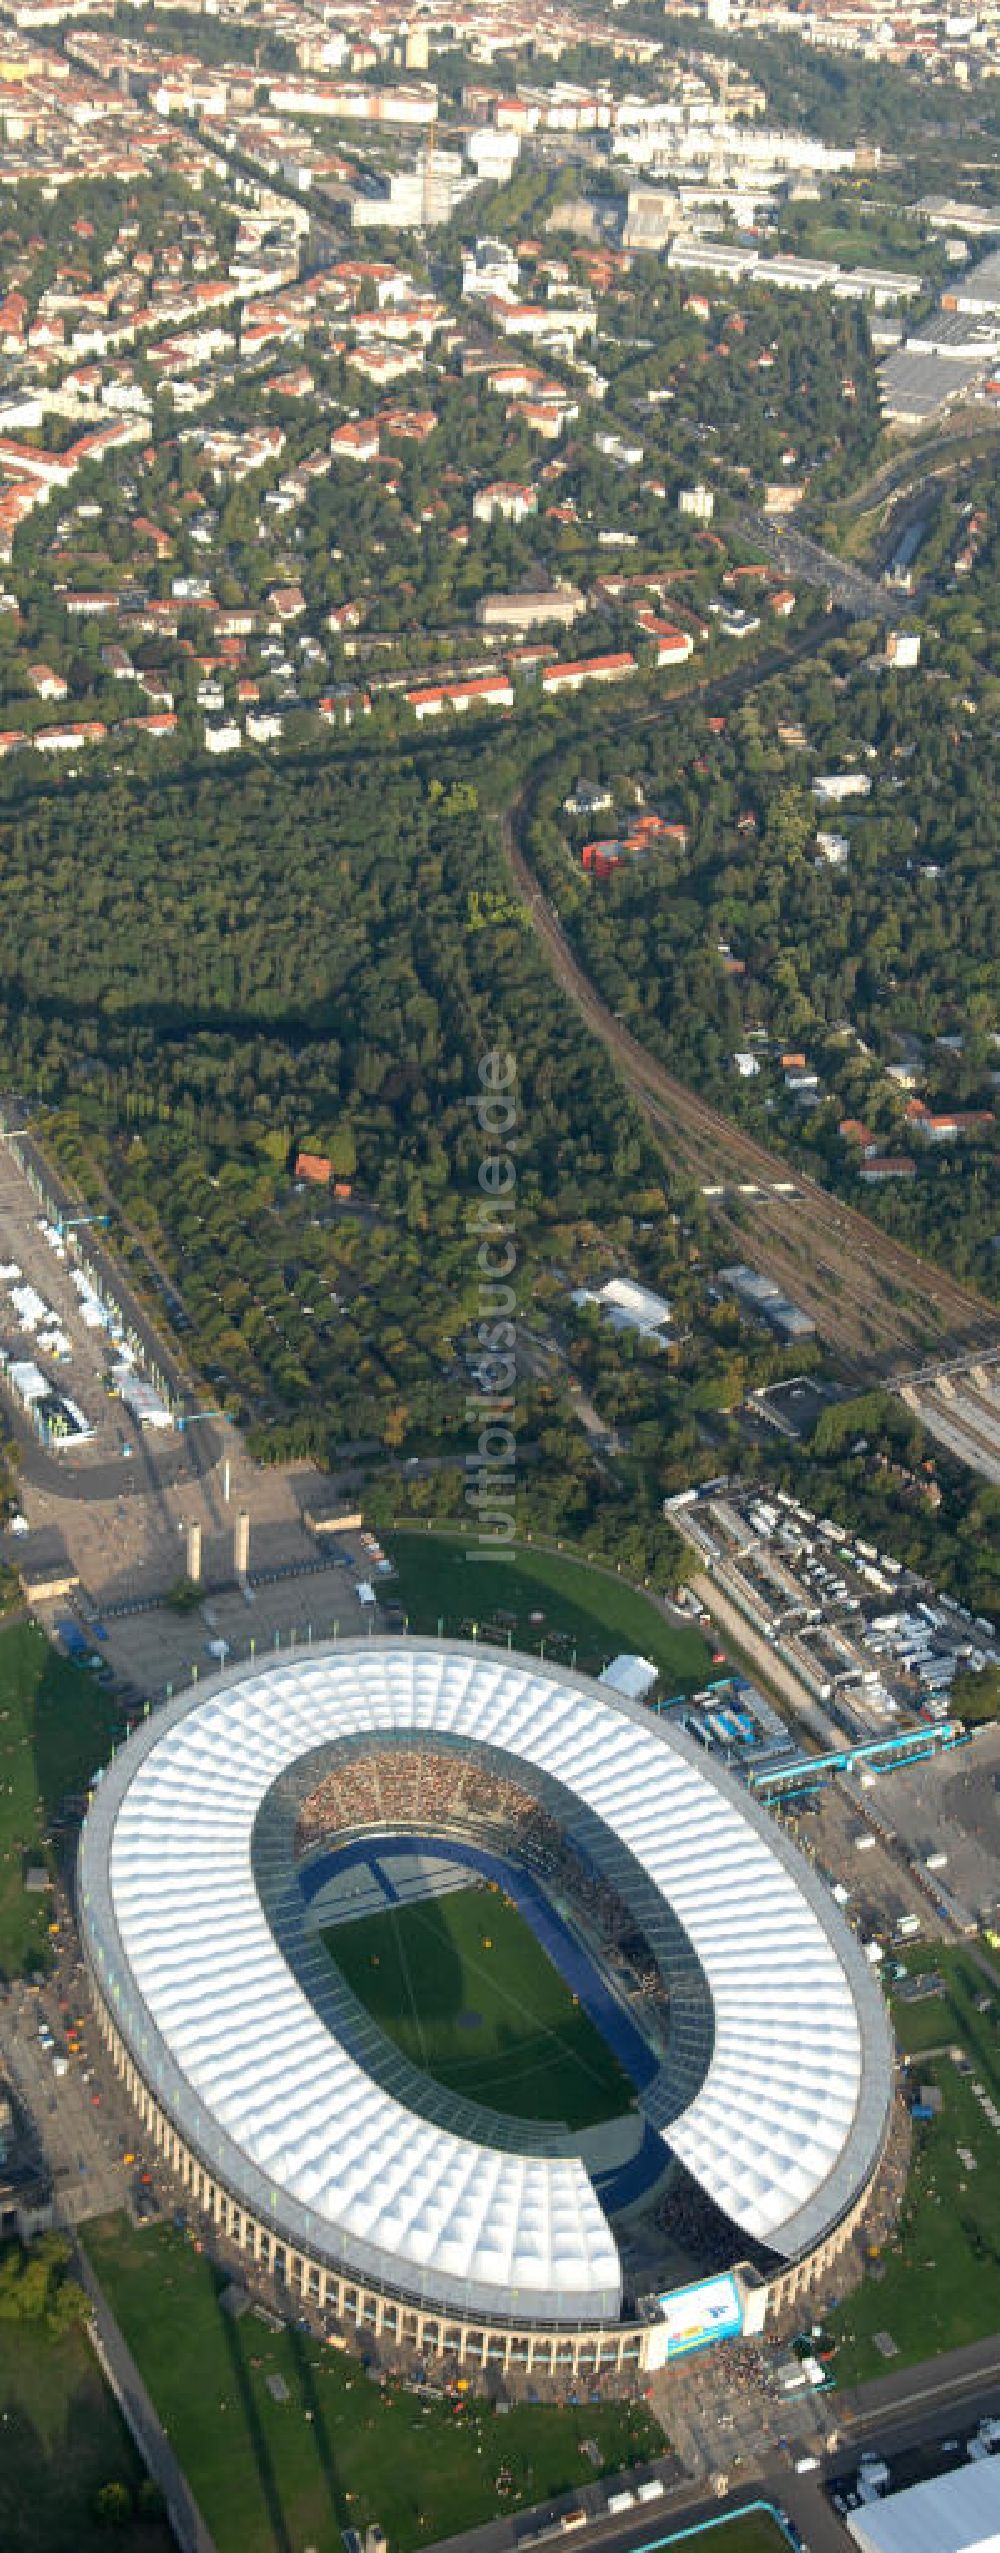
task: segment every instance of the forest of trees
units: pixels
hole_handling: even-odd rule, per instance
[[[661,722],[593,719],[586,769],[616,791],[616,815],[601,817],[601,831],[612,836],[642,787],[647,802],[687,832],[598,884],[578,866],[585,826],[567,823],[561,804],[580,764],[577,745],[549,757],[534,797],[533,855],[583,959],[608,1000],[671,1067],[901,1232],[986,1288],[1000,1293],[1000,1161],[994,1124],[947,1152],[922,1153],[918,1178],[873,1200],[859,1181],[860,1155],[838,1133],[842,1119],[864,1119],[887,1152],[909,1148],[907,1101],[914,1086],[932,1108],[992,1113],[997,1091],[996,997],[1000,919],[995,722],[1000,699],[992,671],[969,659],[988,640],[987,595],[944,608],[940,636],[929,633],[926,666],[901,675],[872,662],[883,644],[874,630],[833,643],[743,699],[722,722],[698,701],[677,699]],[[742,1082],[732,1060],[756,1030],[772,1048],[804,1050],[819,1079],[819,1103],[805,1111],[786,1096],[777,1064]],[[815,770],[854,770],[871,782],[870,794],[824,815],[810,790]],[[840,866],[817,849],[817,831],[834,826],[849,846]],[[888,1073],[909,1058],[915,1067],[908,1086]]]
[[[479,1280],[471,1231],[483,1146],[469,1103],[483,1054],[499,1048],[516,1059],[516,1309],[531,1331],[562,1343],[559,1359],[519,1385],[520,1521],[672,1580],[684,1563],[662,1513],[663,1495],[742,1457],[732,1415],[748,1391],[803,1364],[707,1293],[717,1251],[702,1199],[665,1173],[603,1054],[564,1005],[504,876],[496,817],[517,784],[512,741],[483,734],[387,757],[374,739],[272,768],[230,766],[225,789],[195,769],[150,791],[137,773],[25,792],[7,811],[0,922],[17,957],[0,987],[0,1073],[43,1104],[38,1129],[90,1195],[112,1205],[114,1237],[146,1293],[184,1306],[183,1348],[265,1459],[361,1446],[374,1458],[466,1450]],[[571,1308],[569,1292],[628,1266],[672,1301],[676,1344],[668,1357]],[[597,1460],[572,1412],[572,1386],[581,1384],[621,1446],[615,1461]],[[324,1152],[353,1195],[339,1202],[292,1177],[298,1148]],[[462,1512],[462,1469],[405,1489],[413,1511]],[[988,1603],[976,1534],[947,1561],[955,1588]],[[939,1528],[928,1514],[917,1539],[929,1562]],[[701,1034],[697,968],[690,997],[691,1034]],[[889,1471],[876,1495],[898,1504]]]
[[[280,769],[194,775],[148,792],[136,776],[36,793],[8,816],[0,911],[18,954],[0,993],[0,1060],[5,1080],[43,1101],[40,1131],[89,1193],[113,1200],[115,1233],[142,1284],[159,1268],[184,1299],[185,1348],[266,1457],[306,1451],[328,1460],[341,1444],[462,1450],[479,1274],[471,1230],[483,1144],[467,1101],[486,1051],[510,1050],[517,1066],[517,1308],[561,1304],[572,1284],[634,1259],[693,1316],[680,1382],[652,1371],[634,1408],[642,1420],[627,1481],[604,1481],[581,1436],[570,1444],[566,1385],[525,1385],[518,1427],[535,1449],[524,1497],[541,1497],[549,1530],[638,1535],[637,1558],[680,1559],[661,1514],[665,1462],[699,1466],[698,1404],[707,1382],[729,1375],[733,1341],[703,1321],[697,1238],[668,1197],[629,1101],[560,1001],[521,911],[507,894],[495,835],[456,747],[454,778],[440,747],[389,767],[377,751]],[[346,1206],[292,1180],[294,1155],[301,1146],[324,1152],[355,1193]],[[509,793],[514,774],[484,750],[478,770],[489,793]],[[774,1371],[773,1352],[760,1342],[761,1373]]]

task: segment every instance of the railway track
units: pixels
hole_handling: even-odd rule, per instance
[[[817,1331],[853,1380],[890,1379],[917,1358],[960,1356],[1000,1345],[1000,1312],[944,1270],[925,1260],[740,1127],[670,1074],[610,1011],[579,961],[522,848],[526,798],[523,792],[503,822],[504,847],[511,873],[558,981],[591,1032],[601,1041],[643,1114],[669,1169],[722,1194],[706,1200],[714,1221],[731,1236],[733,1256],[771,1275],[816,1322]]]

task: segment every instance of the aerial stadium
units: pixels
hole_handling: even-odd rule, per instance
[[[357,2332],[464,2362],[562,2376],[647,2370],[716,2338],[761,2329],[770,2313],[812,2287],[848,2242],[868,2203],[887,2135],[892,2101],[892,2046],[878,1986],[828,1891],[769,1818],[686,1734],[596,1681],[479,1643],[380,1637],[300,1651],[266,1666],[229,1669],[173,1699],[135,1730],[95,1789],[81,1839],[77,1897],[85,1958],[105,2043],[158,2152],[216,2231],[289,2292]]]

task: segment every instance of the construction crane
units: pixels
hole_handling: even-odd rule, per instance
[[[435,99],[434,110],[423,147],[421,227],[424,234],[435,217],[433,188],[436,158],[437,105]]]
[[[724,56],[719,66],[718,111],[707,168],[708,182],[724,190],[727,172],[730,79],[732,66],[728,56]]]

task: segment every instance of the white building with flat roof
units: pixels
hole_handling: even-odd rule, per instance
[[[993,249],[942,296],[942,307],[960,312],[989,316],[1000,312],[1000,249]]]
[[[848,2531],[862,2553],[1000,2553],[1000,2457],[986,2456],[949,2472],[874,2501],[846,2517]]]
[[[612,1326],[619,1330],[634,1330],[645,1336],[655,1336],[667,1327],[672,1317],[672,1308],[667,1299],[628,1278],[609,1279],[599,1290],[577,1289],[572,1300],[579,1306],[593,1304],[603,1311]]]

